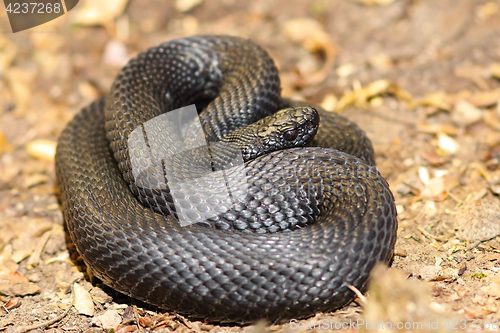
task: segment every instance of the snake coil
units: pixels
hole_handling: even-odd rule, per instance
[[[205,137],[209,143],[222,141],[240,128],[275,114],[280,108],[292,106],[296,115],[311,107],[281,99],[278,74],[273,62],[264,50],[248,40],[226,36],[195,36],[168,42],[149,49],[135,58],[119,73],[108,96],[83,109],[66,128],[59,139],[56,157],[56,171],[68,232],[89,269],[107,285],[134,298],[196,318],[201,317],[211,321],[246,323],[258,319],[296,318],[338,308],[350,302],[355,296],[348,285],[364,290],[371,270],[377,262],[389,262],[396,238],[397,220],[394,200],[387,183],[376,170],[370,141],[355,124],[340,116],[312,107],[319,112],[320,121],[316,136],[300,147],[274,147],[272,151],[245,162],[239,167],[245,172],[248,191],[242,200],[205,221],[182,226],[178,220],[169,186],[148,187],[139,181],[134,169],[130,140],[138,127],[144,133],[145,123],[169,111],[194,103],[206,106],[199,116]],[[155,172],[152,183],[156,184],[166,170],[145,160],[139,151],[139,161]],[[196,210],[210,209],[199,198],[207,193],[195,193],[186,199]],[[267,133],[278,125],[261,120],[258,131],[244,129],[241,133]],[[294,131],[284,134],[285,139],[294,139],[303,124],[295,121]],[[168,144],[154,148],[150,140],[146,140],[145,149],[170,149]],[[156,134],[169,140],[174,129]],[[193,129],[183,129],[181,135],[189,136]]]

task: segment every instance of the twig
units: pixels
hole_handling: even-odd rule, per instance
[[[348,284],[347,287],[355,293],[358,298],[359,298],[361,303],[364,305],[366,305],[367,301],[367,299],[357,288],[352,285]]]
[[[47,242],[51,236],[52,234],[52,229],[50,230],[45,232],[40,239],[35,248],[27,263],[28,263],[29,266],[33,267],[37,265],[40,261],[40,257],[43,250]]]
[[[192,325],[190,324],[186,318],[179,314],[176,313],[174,314],[176,318],[180,320],[187,328],[192,329]]]
[[[40,323],[32,325],[22,326],[19,327],[15,329],[15,333],[21,333],[40,328],[49,326],[58,321],[62,319],[69,313],[75,302],[76,297],[75,296],[74,288],[73,286],[76,281],[76,279],[71,285],[72,299],[71,303],[65,311],[60,315],[50,320]]]
[[[421,227],[416,228],[426,237],[432,239],[442,242],[444,242],[447,240],[442,237],[433,235]]]
[[[450,196],[455,202],[459,204],[463,204],[465,202],[453,194],[452,193],[450,189],[449,191],[447,191],[448,196]]]
[[[140,324],[140,319],[137,307],[134,303],[133,308],[133,313],[136,323],[137,328],[140,332],[144,331]]]
[[[466,251],[470,251],[477,247],[481,242],[479,241],[477,241],[473,243],[468,246],[467,245]]]

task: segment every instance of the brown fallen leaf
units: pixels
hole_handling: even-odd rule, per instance
[[[443,164],[447,161],[447,158],[444,156],[440,155],[435,152],[429,152],[425,151],[421,153],[421,157],[431,165],[434,166],[439,166]]]
[[[445,268],[444,270],[443,268],[439,275],[434,278],[430,279],[430,281],[445,281],[450,282],[454,281],[458,278],[459,274],[459,270],[458,269],[450,268]]]
[[[110,32],[114,32],[115,23],[114,21],[123,13],[129,0],[108,0],[104,1],[100,0],[86,0],[79,5],[79,10],[72,14],[71,21],[73,24],[87,26],[100,25],[106,27]]]
[[[336,74],[341,78],[346,78],[350,76],[355,73],[358,69],[357,68],[354,64],[348,63],[338,67],[336,70]]]
[[[41,290],[36,284],[30,283],[28,278],[24,275],[20,273],[16,272],[9,272],[4,274],[0,274],[0,294],[10,296],[23,296],[36,294],[40,292]]]
[[[476,13],[479,18],[484,21],[485,21],[493,15],[497,13],[498,9],[498,3],[494,1],[490,1],[480,6],[478,9]]]
[[[35,77],[36,72],[32,69],[16,68],[12,67],[3,74],[8,83],[11,91],[14,97],[16,108],[24,111],[29,108],[30,104],[32,100],[32,83]]]
[[[419,106],[434,106],[440,109],[448,111],[450,110],[453,104],[453,99],[449,95],[444,92],[434,92],[436,93],[431,93],[420,99],[418,99],[408,104],[408,108],[413,109]]]
[[[45,183],[47,183],[48,179],[48,176],[44,174],[38,173],[34,173],[36,174],[31,174],[26,176],[26,178],[24,178],[22,182],[23,188],[28,189],[35,186]]]
[[[35,158],[49,162],[53,162],[55,158],[55,153],[57,144],[55,141],[39,139],[40,140],[34,140],[30,142],[26,145],[26,149],[29,155]]]
[[[438,146],[441,151],[442,155],[446,156],[454,154],[460,149],[460,146],[455,139],[443,133],[438,133],[437,137],[438,141]]]
[[[204,0],[176,0],[174,5],[175,9],[179,12],[186,12],[194,8],[195,7],[200,5],[203,1]]]
[[[101,314],[92,318],[92,323],[99,327],[103,328],[107,331],[115,330],[122,321],[122,318],[118,311],[114,310],[107,310]]]
[[[32,283],[19,283],[12,285],[9,289],[12,294],[16,296],[23,296],[36,294],[40,293],[41,289],[41,288],[36,285]]]
[[[393,62],[392,60],[386,53],[380,52],[380,53],[373,54],[375,55],[369,57],[368,61],[371,66],[378,69],[387,69],[393,66]]]
[[[175,330],[181,327],[181,329],[187,327],[177,320],[175,315],[165,314],[157,314],[157,315],[142,317],[139,318],[139,324],[144,328],[153,330],[156,328],[167,328],[171,330]]]
[[[397,0],[350,0],[348,1],[359,3],[366,5],[371,5],[386,6],[391,4]]]
[[[495,78],[500,78],[500,63],[492,63],[488,68],[490,75],[491,76]]]
[[[487,90],[489,89],[489,86],[485,79],[487,77],[486,70],[481,66],[466,66],[462,67],[457,67],[454,71],[455,76],[462,78],[465,78],[470,80],[477,85],[480,89]]]
[[[395,84],[385,79],[381,79],[373,82],[362,88],[359,83],[354,85],[354,91],[344,94],[338,102],[336,110],[339,112],[349,105],[353,104],[359,107],[367,108],[368,100],[376,96],[383,94],[391,94],[401,99],[408,101],[412,99],[411,95],[402,88]]]
[[[99,97],[99,93],[97,89],[91,83],[87,81],[84,81],[78,84],[78,90],[81,96],[87,99],[91,100],[95,100]],[[116,65],[119,63],[121,67],[125,65],[126,61],[124,63],[124,59],[120,58],[118,57],[120,56],[116,56],[112,59],[117,63],[113,63],[110,59],[106,59],[106,51],[108,47],[111,43],[115,42],[117,41],[111,40],[106,45],[105,53],[103,57],[104,62],[105,62],[112,65]],[[113,55],[112,55],[108,57],[113,57]]]
[[[320,106],[326,110],[335,110],[338,102],[338,98],[333,94],[327,94],[324,98],[322,102],[321,101]]]
[[[417,130],[423,133],[434,134],[438,134],[440,133],[454,136],[458,134],[459,133],[459,129],[453,125],[436,123],[418,123],[417,126]]]
[[[1,154],[10,150],[11,148],[7,141],[7,140],[4,134],[0,131],[0,154]]]
[[[18,51],[18,47],[17,44],[13,43],[6,38],[5,35],[0,35],[0,72],[5,73],[6,73],[11,64],[14,60]]]
[[[496,132],[488,134],[483,141],[490,147],[494,147],[500,144],[500,133]],[[497,125],[499,125],[498,129],[500,129],[500,123]]]
[[[84,287],[77,283],[74,283],[74,292],[75,302],[74,307],[77,309],[79,314],[83,314],[89,316],[93,316],[94,312],[94,304],[92,298],[90,294]]]
[[[41,259],[41,254],[45,245],[52,234],[52,230],[49,230],[44,233],[37,242],[32,254],[31,255],[27,263],[29,266],[33,267],[39,264],[39,263]]]
[[[326,32],[321,24],[317,21],[311,18],[295,18],[285,22],[283,26],[283,33],[292,41],[300,44],[312,53],[323,53],[325,56],[325,61],[322,68],[305,79],[307,85],[312,85],[317,84],[322,82],[334,64],[335,57],[339,50],[337,46],[332,43],[330,35]]]
[[[497,104],[500,100],[500,89],[492,89],[494,90],[482,91],[478,92],[471,95],[467,98],[465,99],[468,101],[472,104],[477,107],[486,107],[491,106]]]
[[[5,309],[10,310],[14,309],[18,307],[22,304],[21,299],[22,298],[16,297],[9,299],[7,303],[4,306]]]
[[[487,125],[493,129],[498,130],[500,130],[500,120],[495,110],[486,110],[484,113],[484,117],[483,119],[486,125]]]
[[[27,223],[25,222],[26,231],[22,232],[12,243],[13,251],[11,256],[9,259],[13,261],[18,263],[20,262],[32,254],[36,247],[42,235],[53,227],[53,223],[47,222],[40,219],[33,219]]]
[[[452,120],[457,124],[465,127],[469,126],[477,122],[483,118],[483,111],[471,103],[465,100],[460,100],[455,103],[453,109],[451,113]]]

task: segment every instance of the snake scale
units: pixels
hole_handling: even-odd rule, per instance
[[[56,156],[56,173],[67,227],[72,240],[90,270],[107,285],[121,292],[151,304],[189,316],[210,321],[247,323],[260,318],[272,320],[304,317],[320,311],[334,310],[352,301],[355,296],[348,285],[365,290],[370,271],[377,262],[388,262],[392,256],[397,227],[397,216],[393,197],[388,185],[375,168],[371,143],[357,125],[340,116],[306,104],[282,99],[277,69],[267,53],[249,40],[227,36],[193,36],[167,42],[147,50],[129,62],[118,75],[109,94],[85,108],[72,120],[60,136]],[[149,173],[165,172],[168,166],[144,160],[147,154],[130,150],[130,138],[145,131],[147,122],[191,103],[204,110],[198,116],[207,143],[215,144],[239,130],[232,138],[256,137],[253,143],[247,143],[253,152],[260,144],[273,146],[222,171],[230,180],[233,168],[243,171],[247,192],[223,210],[198,223],[181,225],[173,200],[173,184],[157,185],[159,174],[149,177]],[[200,211],[214,209],[206,206],[211,197],[204,190],[184,197],[189,206]],[[181,130],[171,123],[170,127],[156,134],[172,141],[171,132],[188,138],[197,126]],[[136,174],[131,159],[133,154],[145,165],[143,179]],[[143,143],[146,150],[169,150],[172,143],[155,148],[150,135]],[[304,133],[311,136],[297,147],[281,146],[283,142],[299,141]],[[267,120],[283,107],[288,120]],[[283,133],[277,124],[292,121]],[[278,138],[263,139],[270,132],[277,132]],[[143,183],[152,177],[156,187]],[[215,206],[225,206],[215,198]],[[180,164],[183,173],[186,167]]]

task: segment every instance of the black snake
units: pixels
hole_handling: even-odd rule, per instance
[[[67,226],[71,237],[89,269],[107,285],[137,299],[196,318],[201,317],[211,321],[247,322],[260,318],[275,319],[301,317],[338,308],[353,300],[355,294],[347,286],[365,289],[370,270],[378,262],[388,262],[392,255],[396,236],[397,220],[393,197],[388,185],[375,168],[371,142],[355,124],[342,117],[315,107],[281,99],[277,69],[265,51],[248,40],[226,36],[194,36],[168,42],[149,49],[135,58],[119,73],[108,96],[83,109],[66,128],[59,139],[56,157],[56,172]],[[170,182],[168,170],[178,165],[183,177],[189,177],[189,164],[182,164],[180,155],[208,151],[214,162],[226,151],[214,148],[241,128],[291,105],[295,108],[285,110],[286,116],[267,118],[236,133],[229,141],[243,139],[250,152],[243,163],[224,162],[208,164],[209,172],[223,174],[223,180],[230,181],[235,169],[244,172],[243,183],[247,186],[242,195],[229,202],[207,193],[215,181],[203,179],[204,190],[181,194],[181,201],[206,218],[194,223],[182,224],[173,199],[175,182]],[[195,145],[168,155],[173,146],[178,146],[177,137],[194,138],[199,126],[181,127],[182,119],[164,122],[162,126],[147,130],[147,123],[167,112],[194,103],[205,110],[198,115],[208,147]],[[153,133],[166,139],[169,144],[159,145]],[[292,148],[282,143],[299,142],[299,147]],[[214,214],[203,215],[208,211],[221,208]],[[266,141],[267,134],[277,136]]]

